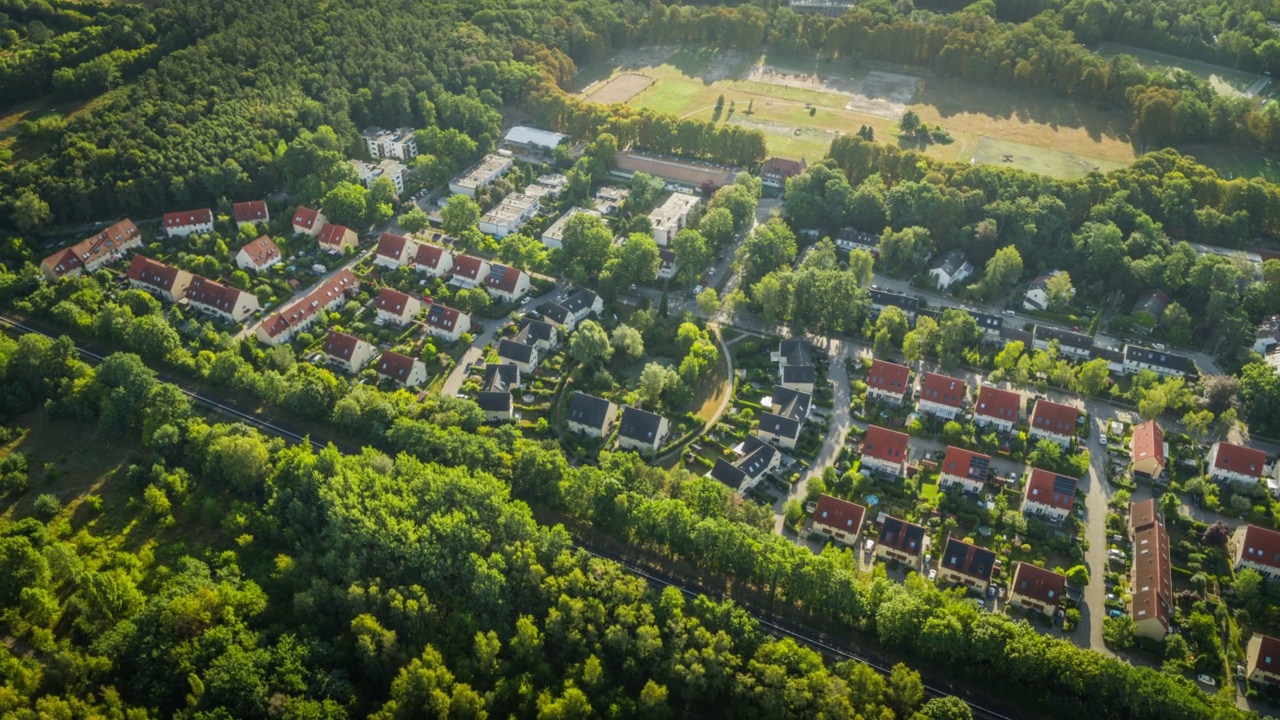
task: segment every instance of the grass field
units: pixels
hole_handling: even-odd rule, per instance
[[[1259,177],[1273,183],[1280,183],[1280,158],[1259,153],[1213,147],[1193,146],[1179,149],[1185,154],[1193,157],[1203,164],[1215,170],[1222,177],[1228,179],[1239,177]]]
[[[607,63],[584,67],[576,87],[584,98],[622,102],[683,117],[713,120],[716,101],[723,94],[726,104],[718,121],[748,126],[765,132],[770,153],[784,157],[816,159],[825,156],[832,139],[871,126],[878,141],[920,150],[912,139],[900,138],[896,122],[906,108],[916,111],[928,125],[941,125],[955,140],[948,144],[933,143],[922,149],[926,155],[949,161],[986,162],[1067,178],[1083,176],[1095,168],[1107,170],[1123,166],[1135,158],[1123,117],[1056,97],[1015,93],[956,81],[913,76],[901,71],[784,56],[725,53],[660,47],[631,50]]]
[[[1102,42],[1096,51],[1104,57],[1112,57],[1124,54],[1131,55],[1145,68],[1151,69],[1164,68],[1177,68],[1185,70],[1197,77],[1210,83],[1216,92],[1222,95],[1237,97],[1251,97],[1257,94],[1257,90],[1250,91],[1260,78],[1259,74],[1187,59],[1130,46],[1107,42]]]

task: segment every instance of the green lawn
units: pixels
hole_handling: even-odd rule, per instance
[[[1135,47],[1108,42],[1103,42],[1096,51],[1105,58],[1126,54],[1132,56],[1145,68],[1180,68],[1209,83],[1217,93],[1231,97],[1248,97],[1246,90],[1260,78],[1259,74],[1182,58]]]
[[[1203,164],[1214,169],[1222,178],[1231,179],[1237,177],[1260,177],[1272,183],[1280,183],[1280,158],[1260,153],[1216,147],[1195,146],[1181,149],[1185,154],[1193,157]]]

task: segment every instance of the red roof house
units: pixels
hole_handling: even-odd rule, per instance
[[[854,545],[861,528],[866,512],[865,507],[849,501],[822,494],[819,499],[813,515],[812,529],[847,545]]]
[[[908,436],[903,433],[872,425],[868,427],[862,446],[862,467],[866,469],[879,470],[900,477],[904,475],[908,452]]]
[[[1252,448],[1219,441],[1211,448],[1208,458],[1211,478],[1221,482],[1228,481],[1246,485],[1254,485],[1263,475],[1266,458],[1265,452]]]
[[[1163,433],[1157,422],[1153,419],[1134,426],[1131,441],[1131,458],[1133,471],[1152,477],[1158,477],[1164,470],[1166,463]]]
[[[162,224],[168,237],[184,237],[196,232],[211,232],[213,228],[213,213],[209,208],[167,213],[163,215]]]
[[[259,223],[269,223],[270,217],[266,202],[261,200],[233,203],[233,216],[238,228],[246,224],[255,225]]]
[[[263,235],[244,246],[236,255],[236,265],[245,271],[260,272],[283,261],[283,257],[279,248],[268,235]]]
[[[1069,446],[1074,438],[1079,412],[1077,408],[1040,398],[1035,404],[1030,423],[1030,434],[1032,438],[1050,440],[1064,447]]]
[[[314,237],[323,229],[327,222],[327,218],[322,212],[302,206],[297,206],[292,219],[292,225],[295,233]]]
[[[872,366],[867,375],[867,393],[870,398],[897,405],[903,402],[909,387],[910,369],[905,366],[880,360],[874,360]]]
[[[974,423],[982,426],[991,425],[1003,431],[1010,432],[1020,419],[1021,396],[1016,392],[1001,389],[988,385],[984,385],[980,388],[974,407]]]
[[[1033,468],[1025,486],[1023,496],[1023,514],[1046,515],[1050,520],[1059,521],[1065,519],[1073,507],[1078,483],[1076,479],[1054,473],[1038,468]]]
[[[918,403],[919,412],[946,418],[955,418],[961,409],[965,397],[967,386],[963,380],[931,372],[926,372],[921,382]]]
[[[145,290],[158,295],[170,303],[184,298],[192,279],[191,274],[179,268],[163,264],[139,254],[134,254],[127,274],[131,287]]]

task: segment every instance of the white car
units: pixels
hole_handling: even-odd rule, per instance
[[[930,568],[928,575],[928,580],[932,581],[936,580],[937,574],[937,568]]]
[[[1198,674],[1196,680],[1201,683],[1211,687],[1216,687],[1216,680],[1212,677],[1206,674]]]
[[[694,296],[696,296],[700,294],[704,289],[702,286],[696,286],[693,292]]]

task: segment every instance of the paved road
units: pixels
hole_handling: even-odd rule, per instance
[[[474,338],[470,346],[459,359],[442,386],[440,394],[445,397],[451,397],[459,392],[468,375],[468,369],[471,365],[484,357],[483,349],[493,341],[499,328],[506,324],[504,319],[490,320],[486,319],[482,321],[485,326],[485,330]]]
[[[305,288],[301,289],[286,301],[269,312],[265,312],[251,323],[245,325],[235,337],[236,340],[246,339],[254,336],[258,328],[269,318],[283,308],[302,298],[343,270],[349,269],[376,250],[377,245],[375,243],[355,253],[339,266],[327,273],[317,278],[315,282]]]

